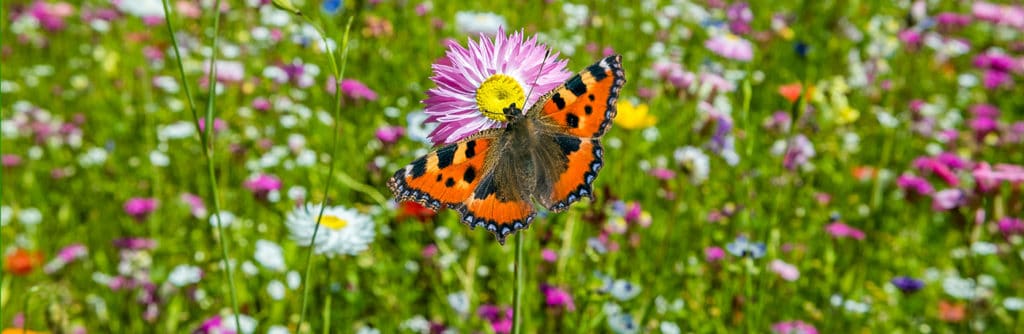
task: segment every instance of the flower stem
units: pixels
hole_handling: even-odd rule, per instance
[[[525,229],[517,232],[515,236],[514,278],[513,305],[513,317],[512,334],[518,334],[522,333],[522,321],[523,317],[522,306],[522,298],[524,282],[523,257],[524,234],[526,231]]]
[[[306,256],[305,274],[303,276],[301,309],[298,326],[301,334],[308,307],[310,278],[316,238],[320,227],[324,211],[327,206],[327,197],[332,184],[335,167],[335,154],[338,148],[341,118],[341,101],[342,97],[341,84],[347,61],[349,33],[354,18],[349,16],[342,43],[340,68],[334,54],[329,45],[324,30],[303,15],[318,31],[324,44],[332,70],[335,76],[335,99],[334,127],[328,172],[324,190],[324,200],[321,204],[313,234],[310,241]]]
[[[214,18],[213,37],[211,49],[210,68],[208,78],[209,87],[207,108],[205,116],[205,132],[200,126],[198,112],[189,87],[188,81],[185,75],[180,50],[170,20],[170,12],[167,0],[163,0],[162,4],[165,15],[165,22],[174,48],[179,71],[196,128],[199,133],[203,153],[207,161],[207,173],[210,181],[209,186],[213,204],[213,213],[215,218],[221,253],[222,261],[225,270],[229,288],[229,297],[234,318],[235,328],[240,328],[239,311],[233,272],[229,262],[229,254],[226,235],[220,214],[220,203],[216,175],[214,171],[214,165],[212,148],[210,142],[211,130],[213,126],[213,111],[215,106],[216,86],[216,61],[221,0],[216,0],[214,4]]]

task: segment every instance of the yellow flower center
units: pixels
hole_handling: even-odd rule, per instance
[[[522,86],[513,77],[503,74],[494,74],[482,83],[476,92],[476,101],[479,109],[482,114],[489,118],[503,122],[507,120],[504,113],[505,109],[513,105],[517,108],[521,109],[525,106],[526,97]]]
[[[321,220],[321,225],[335,230],[340,230],[348,225],[347,221],[338,217],[331,215],[324,215]]]

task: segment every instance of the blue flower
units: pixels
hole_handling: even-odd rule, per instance
[[[344,4],[342,0],[325,0],[322,4],[323,11],[329,14],[333,14],[337,13]]]
[[[750,242],[746,237],[740,236],[726,246],[727,251],[735,256],[740,257],[748,256],[754,259],[758,259],[764,256],[767,248],[763,242]]]
[[[924,282],[907,276],[899,276],[892,279],[891,283],[903,292],[906,293],[911,293],[915,292],[919,290],[924,287]]]

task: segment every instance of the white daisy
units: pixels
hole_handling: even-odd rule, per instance
[[[321,205],[307,205],[303,207],[298,207],[286,216],[286,222],[293,240],[304,246],[314,246],[316,253],[330,256],[339,255],[355,255],[367,249],[375,236],[375,227],[371,217],[360,213],[354,209],[350,209],[340,206],[328,207],[324,210],[320,228],[315,241],[312,239]]]

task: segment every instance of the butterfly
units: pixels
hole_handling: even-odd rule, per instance
[[[603,151],[600,140],[616,115],[616,103],[625,80],[620,56],[614,55],[600,60],[567,80],[564,84],[541,97],[525,114],[513,104],[503,110],[507,120],[506,127],[485,130],[452,144],[438,148],[397,171],[387,184],[398,201],[414,201],[436,211],[445,208],[452,208],[460,214],[461,221],[473,228],[481,226],[495,235],[501,245],[509,234],[528,227],[535,215],[533,201],[553,212],[561,212],[584,197],[593,199],[592,184],[603,165]]]

